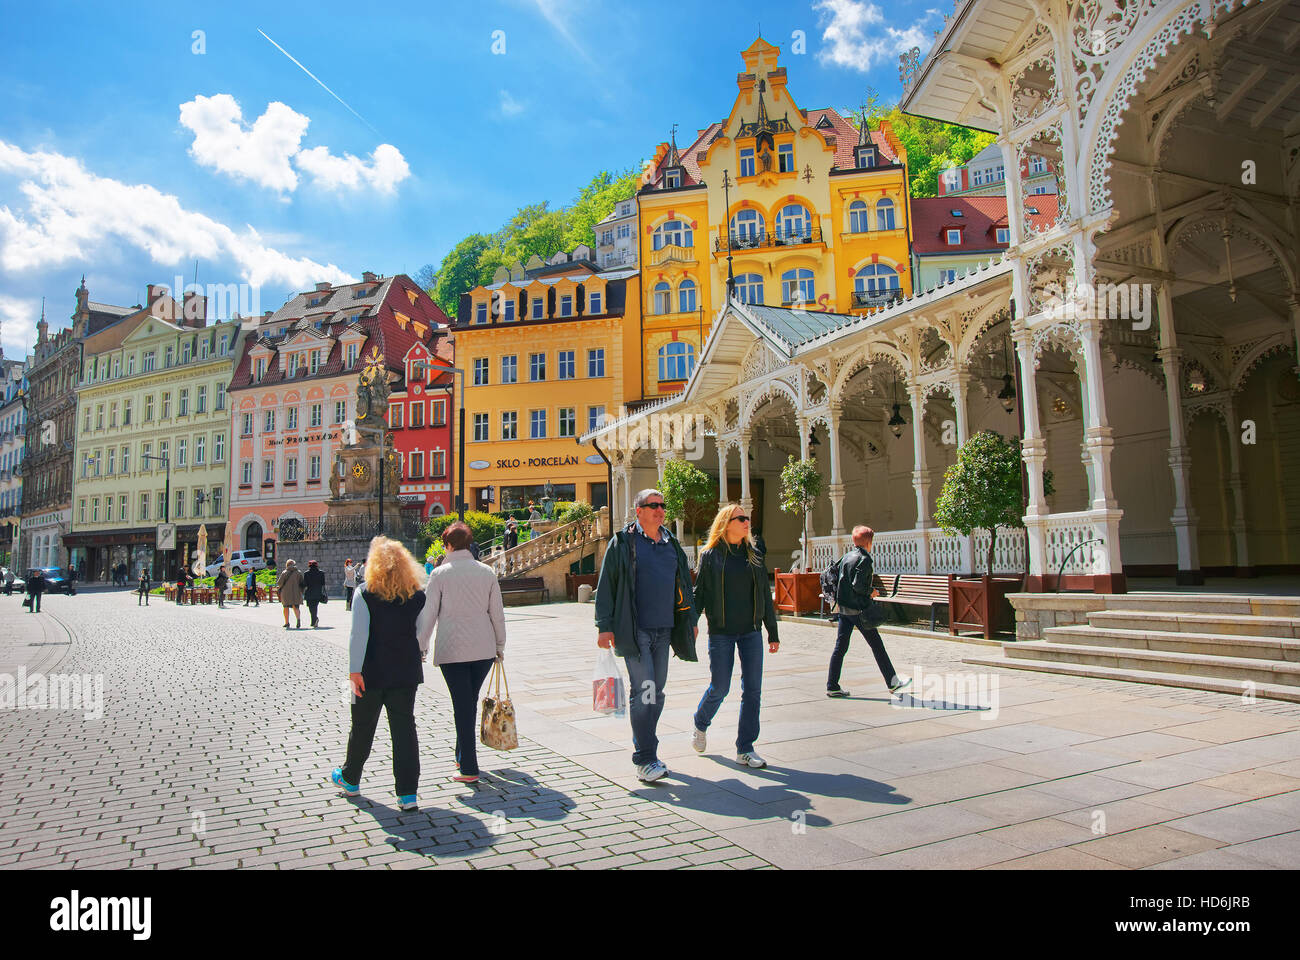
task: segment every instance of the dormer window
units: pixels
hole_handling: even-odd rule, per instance
[[[533,297],[531,303],[531,318],[535,320],[539,320],[544,318],[544,300],[540,297]]]
[[[962,232],[960,228],[951,228],[946,230],[946,243],[949,245],[960,245],[962,241]]]
[[[516,305],[513,298],[507,298],[503,304],[503,320],[507,322],[513,322],[515,319],[515,309]]]
[[[873,168],[876,166],[876,148],[873,146],[860,146],[855,149],[855,161],[856,167],[860,169]]]
[[[476,305],[476,313],[475,322],[478,324],[483,324],[487,323],[488,317],[488,308],[486,302],[481,302]]]
[[[996,228],[996,242],[1000,244],[1010,244],[1010,232],[1009,227]]]
[[[266,358],[260,358],[256,360],[255,381],[259,382],[264,379],[266,370]]]
[[[560,297],[560,317],[568,317],[573,315],[573,299],[572,295],[564,295]]]
[[[963,217],[965,213],[961,210],[957,209],[953,209],[949,211],[952,217]]]
[[[682,183],[681,168],[670,168],[665,173],[664,183],[665,187],[670,189],[680,187]]]
[[[588,313],[592,315],[596,315],[601,313],[601,293],[598,291],[594,291],[588,294]]]
[[[359,349],[358,343],[348,343],[346,350],[346,365],[349,370],[354,366],[357,360]]]

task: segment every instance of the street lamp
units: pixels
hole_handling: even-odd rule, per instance
[[[164,465],[166,473],[165,478],[165,488],[163,504],[163,523],[169,523],[170,489],[170,459],[168,455],[141,454],[141,459],[145,461],[156,460],[161,461]],[[166,572],[170,575],[169,571]]]
[[[460,520],[463,521],[466,507],[464,494],[465,474],[465,408],[464,404],[465,372],[463,368],[437,363],[430,363],[431,368],[444,372],[449,372],[460,377],[460,389],[456,391],[458,406],[458,423],[456,433],[456,441],[458,445],[458,461],[456,507]]]

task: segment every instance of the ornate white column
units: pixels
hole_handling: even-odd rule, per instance
[[[749,460],[749,446],[751,435],[748,431],[740,433],[739,457],[740,463],[740,478],[741,486],[740,505],[747,515],[751,512],[753,505],[750,491]]]
[[[796,419],[800,442],[801,460],[805,460],[809,459],[809,447],[808,438],[811,427],[806,419],[801,415],[797,415]]]
[[[957,441],[959,446],[965,443],[969,438],[969,421],[967,407],[967,401],[971,377],[966,365],[958,365],[951,385],[956,417],[956,423]]]
[[[1091,512],[1093,516],[1093,535],[1104,540],[1100,550],[1094,550],[1094,576],[1122,576],[1122,560],[1119,533],[1119,523],[1122,513],[1115,499],[1111,469],[1111,458],[1114,446],[1113,431],[1107,422],[1102,379],[1103,371],[1100,350],[1100,323],[1093,322],[1081,325],[1083,371],[1082,379],[1086,400],[1085,438],[1091,464]],[[1113,586],[1102,584],[1102,589],[1109,592]]]
[[[1031,576],[1041,578],[1046,572],[1046,524],[1049,511],[1044,494],[1043,475],[1046,458],[1046,444],[1040,423],[1036,382],[1036,367],[1030,330],[1021,326],[1011,333],[1021,374],[1021,391],[1019,399],[1024,413],[1024,435],[1021,441],[1022,453],[1028,480],[1028,501],[1024,518]]]
[[[1170,434],[1168,457],[1174,488],[1174,506],[1171,522],[1174,531],[1177,560],[1176,583],[1194,585],[1205,582],[1199,563],[1197,517],[1190,502],[1191,470],[1190,448],[1187,442],[1181,395],[1182,351],[1178,348],[1173,318],[1172,301],[1167,284],[1161,283],[1157,287],[1160,341],[1162,348],[1157,352],[1163,367]]]
[[[1240,422],[1235,402],[1229,395],[1228,404],[1228,428],[1226,434],[1229,457],[1228,485],[1233,497],[1234,514],[1231,526],[1233,532],[1236,549],[1235,564],[1237,568],[1249,568],[1250,564],[1247,542],[1247,531],[1245,509],[1244,478],[1241,471],[1238,430]]]
[[[842,536],[844,531],[843,512],[845,493],[841,472],[838,429],[841,411],[838,406],[832,405],[829,410],[828,443],[830,454],[830,482],[828,491],[832,509],[832,526],[831,535]]]
[[[929,476],[927,470],[924,433],[923,429],[924,399],[920,384],[909,384],[908,388],[912,414],[912,427],[914,451],[914,467],[912,479],[917,504],[916,529],[922,529],[930,526],[928,511]]]
[[[727,480],[728,456],[728,444],[722,437],[718,437],[716,441],[719,479],[719,505],[726,503],[728,499]]]

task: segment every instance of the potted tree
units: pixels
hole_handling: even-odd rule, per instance
[[[811,508],[821,493],[822,479],[815,459],[796,460],[791,454],[782,470],[780,480],[780,510],[797,515],[801,520],[801,547],[805,571],[783,573],[775,570],[775,604],[778,609],[798,615],[803,612],[817,610],[820,606],[819,574],[808,571],[809,545],[808,528]]]
[[[694,543],[693,534],[698,523],[707,521],[711,510],[716,502],[716,488],[713,479],[693,464],[683,459],[667,461],[660,482],[660,488],[664,494],[667,521],[675,521],[679,540],[686,539],[681,536],[683,523],[692,534],[689,543]]]
[[[986,556],[973,558],[977,569],[969,576],[949,576],[949,634],[956,634],[959,628],[980,629],[989,640],[995,631],[1012,629],[1011,607],[1005,596],[1020,589],[1023,578],[992,576],[999,527],[1022,528],[1024,504],[1021,482],[1021,454],[1018,444],[992,431],[981,431],[970,438],[958,449],[957,462],[946,471],[933,518],[948,534],[957,533],[969,537],[978,529],[989,530],[990,537]]]

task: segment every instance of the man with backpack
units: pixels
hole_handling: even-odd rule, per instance
[[[873,563],[869,552],[875,533],[870,527],[859,525],[852,530],[854,547],[822,575],[823,593],[830,593],[839,607],[837,640],[830,662],[827,683],[827,696],[833,698],[849,697],[850,691],[840,688],[839,681],[844,658],[855,626],[860,630],[870,647],[892,696],[910,685],[911,679],[900,678],[895,671],[877,627],[884,619],[882,608],[874,599],[877,591],[873,587]]]

